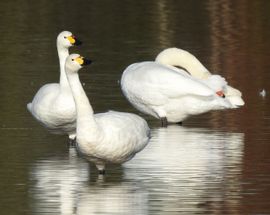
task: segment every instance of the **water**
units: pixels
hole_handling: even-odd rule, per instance
[[[0,144],[0,214],[195,214],[270,214],[270,114],[269,107],[270,29],[270,4],[267,0],[255,1],[230,0],[186,1],[161,0],[135,1],[128,0],[118,1],[82,1],[53,1],[16,0],[0,2],[1,17],[0,22],[1,43],[0,58],[1,77],[0,104]],[[95,62],[79,74],[96,113],[110,109],[137,113],[122,96],[119,86],[119,80],[125,67],[134,62],[153,59],[162,49],[175,46],[185,49],[196,55],[210,71],[225,76],[230,84],[241,90],[246,104],[243,108],[236,110],[213,112],[187,119],[182,127],[173,125],[166,128],[160,128],[158,120],[142,115],[148,121],[152,131],[152,139],[149,145],[132,160],[121,166],[109,166],[105,177],[98,176],[95,168],[77,155],[75,149],[68,146],[66,137],[50,134],[36,122],[26,110],[26,106],[41,85],[59,80],[57,55],[55,45],[56,35],[63,30],[70,30],[84,42],[82,47],[72,48],[71,52],[78,52]],[[263,98],[258,94],[263,88],[268,94]]]

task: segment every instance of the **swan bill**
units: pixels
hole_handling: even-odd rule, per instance
[[[92,63],[92,61],[81,56],[78,57],[74,60],[77,62],[82,66],[88,65]]]
[[[77,46],[82,44],[83,43],[79,40],[73,35],[72,35],[68,37],[67,38],[72,45],[76,45]]]
[[[83,61],[84,61],[82,65],[84,66],[87,65],[91,64],[93,62],[91,60],[87,59],[84,58]]]

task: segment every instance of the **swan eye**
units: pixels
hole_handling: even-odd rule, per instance
[[[65,39],[68,37],[64,36]]]
[[[74,59],[71,60],[74,61]]]

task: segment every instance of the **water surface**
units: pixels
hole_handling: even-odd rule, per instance
[[[259,97],[259,91],[265,89],[269,93],[270,43],[270,4],[267,0],[257,1],[230,0],[184,1],[163,0],[133,1],[129,0],[117,1],[80,0],[76,1],[14,0],[0,2],[1,22],[0,32],[2,37],[0,55],[1,78],[0,93],[0,141],[0,202],[1,214],[196,214],[270,214],[270,117],[268,93],[265,98]],[[153,60],[160,51],[169,47],[179,47],[187,50],[196,55],[207,68],[214,73],[224,76],[231,85],[242,91],[246,105],[241,109],[225,111],[217,111],[190,118],[181,126],[172,125],[167,128],[159,128],[159,121],[141,114],[148,122],[152,130],[152,138],[150,144],[132,160],[121,166],[109,165],[106,177],[99,177],[95,168],[77,155],[76,150],[68,145],[67,137],[50,134],[36,122],[26,110],[26,104],[31,101],[36,91],[46,83],[57,82],[59,78],[58,63],[55,42],[57,34],[63,30],[70,30],[84,42],[83,46],[71,50],[92,59],[94,63],[79,74],[96,113],[110,109],[138,113],[122,96],[119,86],[119,81],[122,71],[131,63],[147,60]]]

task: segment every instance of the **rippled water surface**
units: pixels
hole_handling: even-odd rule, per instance
[[[270,92],[270,2],[266,0],[257,1],[231,0],[180,1],[166,0],[127,0],[117,1],[81,0],[75,1],[16,0],[0,2],[0,32],[1,36],[0,63],[1,70],[0,101],[0,168],[0,214],[170,214],[270,214],[270,116],[269,95],[263,98],[258,93],[263,89]],[[26,104],[31,101],[36,91],[46,83],[57,82],[59,78],[58,65],[55,41],[57,34],[63,30],[70,30],[84,42],[82,47],[72,48],[71,52],[78,52],[92,59],[94,63],[79,74],[96,113],[110,109],[138,113],[122,96],[119,86],[119,81],[122,72],[129,64],[140,61],[151,60],[164,48],[177,47],[185,49],[196,55],[209,70],[225,77],[229,83],[242,91],[246,104],[242,109],[213,112],[191,118],[184,122],[183,126],[172,125],[166,128],[159,128],[159,121],[144,115],[152,129],[152,139],[148,146],[132,160],[120,166],[110,165],[104,177],[98,176],[96,168],[77,155],[75,148],[69,146],[67,137],[50,134],[33,119],[26,109]]]

